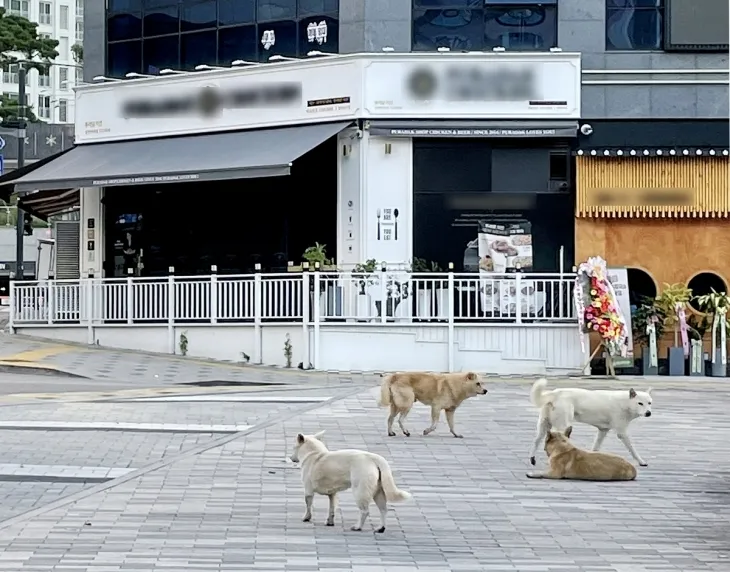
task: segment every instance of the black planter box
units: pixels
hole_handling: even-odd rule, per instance
[[[658,359],[657,362],[657,366],[653,367],[650,365],[651,361],[650,356],[650,349],[647,347],[642,347],[641,368],[641,375],[659,375]]]
[[[685,376],[685,359],[683,347],[672,346],[667,349],[667,375],[672,376]]]

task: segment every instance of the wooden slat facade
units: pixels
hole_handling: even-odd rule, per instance
[[[594,218],[730,218],[730,160],[726,157],[598,157],[577,156],[576,161],[576,216]]]

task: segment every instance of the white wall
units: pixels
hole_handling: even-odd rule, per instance
[[[98,187],[80,189],[80,263],[80,272],[82,277],[88,277],[91,272],[96,277],[102,277],[104,251],[104,226],[103,207],[101,200],[103,193],[103,189]],[[95,220],[95,227],[93,231],[94,251],[88,249],[89,236],[88,221],[91,217]]]
[[[364,147],[360,138],[361,132],[356,128],[342,131],[338,137],[338,200],[338,222],[337,261],[338,265],[344,268],[349,268],[360,262],[363,242],[361,230],[361,176],[363,172],[361,168],[364,161],[362,154]]]

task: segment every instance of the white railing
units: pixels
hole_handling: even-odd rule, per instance
[[[573,290],[575,277],[571,274],[431,274],[384,271],[365,274],[346,272],[325,272],[239,275],[179,276],[140,278],[27,281],[11,282],[11,326],[26,324],[173,323],[272,322],[322,324],[348,322],[363,324],[444,323],[476,324],[488,322],[521,324],[574,321]]]

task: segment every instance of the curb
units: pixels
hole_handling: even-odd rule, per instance
[[[37,363],[23,362],[13,362],[4,360],[0,360],[0,373],[5,373],[35,375],[41,375],[61,377],[66,377],[80,379],[87,379],[91,380],[92,378],[88,376],[64,370],[52,365],[45,365]]]

